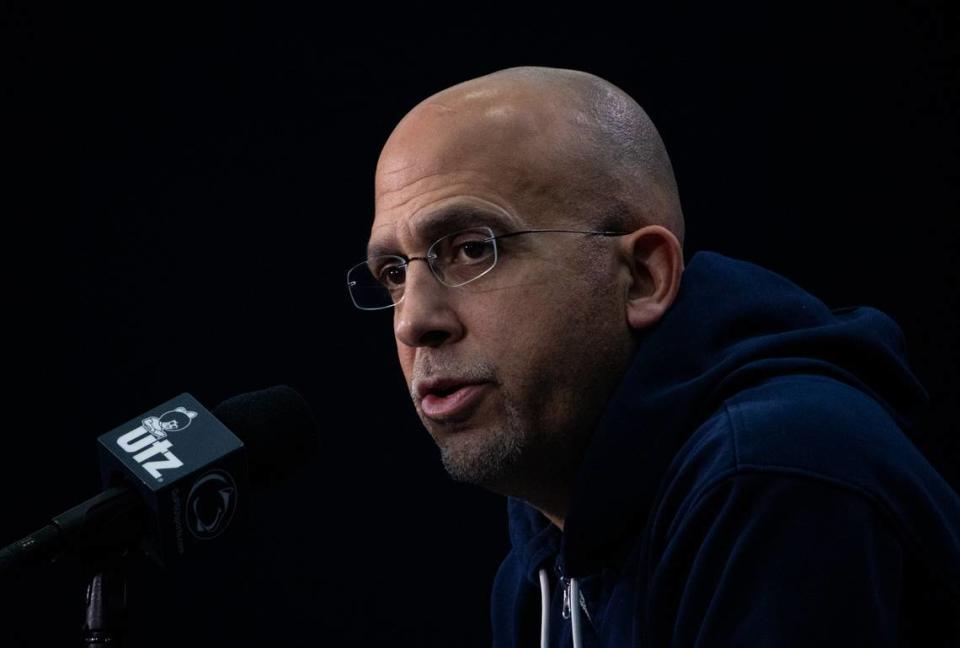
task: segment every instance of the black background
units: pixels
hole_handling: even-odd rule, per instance
[[[41,3],[4,4],[5,214],[7,369],[0,545],[7,544],[99,490],[94,438],[185,390],[211,406],[233,394],[284,382],[300,390],[322,418],[322,456],[294,480],[256,497],[257,518],[248,540],[191,569],[162,572],[145,563],[134,565],[130,587],[133,646],[357,645],[489,646],[489,589],[508,544],[503,498],[448,479],[408,399],[393,347],[390,314],[354,311],[344,287],[344,269],[361,260],[373,212],[373,173],[380,148],[397,121],[418,101],[446,86],[505,67],[529,65],[575,68],[598,74],[630,93],[653,116],[674,161],[687,221],[686,260],[703,248],[759,263],[794,280],[833,307],[868,304],[892,315],[905,332],[910,362],[934,401],[920,448],[957,488],[958,336],[958,17],[953,2],[819,9],[711,3],[695,8],[637,3],[630,7],[406,4],[391,9],[275,3],[56,7]],[[82,570],[69,565],[2,588],[0,646],[77,645],[82,617]]]

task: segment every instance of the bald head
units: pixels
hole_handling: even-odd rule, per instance
[[[473,157],[496,158],[518,199],[517,209],[549,211],[551,223],[566,222],[583,226],[630,231],[649,225],[663,225],[683,244],[684,222],[672,167],[663,142],[649,117],[632,98],[616,86],[592,74],[574,70],[540,67],[513,67],[463,82],[433,95],[414,107],[394,129],[379,158],[376,175],[377,207],[389,206],[393,190],[443,169],[464,168]]]
[[[512,68],[457,84],[421,102],[400,121],[383,148],[376,170],[376,210],[364,266],[391,290],[375,293],[392,301],[398,357],[420,418],[439,446],[450,475],[533,503],[560,528],[584,447],[639,343],[639,332],[658,322],[678,294],[682,270],[683,220],[670,163],[659,135],[643,110],[625,93],[603,80],[583,72],[545,68]],[[442,267],[483,272],[454,287],[444,280]],[[450,395],[429,392],[430,385],[442,381],[469,385]],[[488,246],[467,231],[483,227],[495,234],[496,246]],[[621,230],[618,236],[583,236],[610,229]]]

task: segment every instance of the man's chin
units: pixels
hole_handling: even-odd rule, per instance
[[[456,481],[474,484],[495,491],[501,489],[516,472],[520,457],[515,438],[498,437],[495,431],[479,426],[464,425],[455,432],[442,432],[434,436],[440,449],[443,466],[450,477]]]

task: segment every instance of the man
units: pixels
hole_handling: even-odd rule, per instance
[[[449,475],[507,496],[511,549],[495,577],[491,611],[495,646],[563,646],[898,645],[924,635],[947,641],[957,627],[950,612],[960,599],[960,499],[905,437],[929,396],[906,367],[901,330],[888,316],[870,307],[831,310],[790,281],[757,266],[710,252],[700,252],[684,267],[682,213],[669,157],[650,118],[626,93],[600,78],[579,71],[529,67],[507,69],[453,86],[421,102],[402,119],[382,149],[375,176],[375,212],[366,259],[347,273],[351,296],[360,309],[393,308],[398,357],[419,417],[438,445]]]

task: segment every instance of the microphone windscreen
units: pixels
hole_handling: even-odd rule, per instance
[[[303,397],[293,389],[285,385],[278,385],[264,389],[237,395],[223,401],[213,410],[213,414],[246,445],[250,479],[253,484],[271,484],[284,479],[317,454],[319,447],[318,425],[310,407]]]

